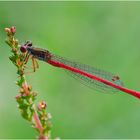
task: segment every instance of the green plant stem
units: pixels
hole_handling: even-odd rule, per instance
[[[25,75],[25,69],[26,65],[24,61],[26,56],[26,54],[20,52],[20,46],[17,39],[15,39],[14,34],[15,36],[16,28],[14,27],[10,27],[12,28],[5,28],[5,30],[7,34],[7,38],[6,43],[10,46],[12,54],[13,55],[9,57],[12,62],[17,68],[17,74],[19,75],[19,79],[17,80],[17,84],[19,87],[20,88],[19,93],[16,97],[16,101],[17,99],[19,109],[23,118],[30,122],[34,128],[38,131],[39,135],[38,139],[41,140],[41,139],[46,140],[47,140],[51,138],[50,133],[51,125],[50,118],[51,120],[49,113],[47,113],[46,108],[47,106],[45,102],[44,101],[40,101],[40,102],[36,108],[35,101],[37,95],[36,92],[32,91],[32,86],[27,83]]]

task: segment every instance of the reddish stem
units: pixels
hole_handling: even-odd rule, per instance
[[[34,115],[34,119],[36,123],[36,127],[40,132],[41,136],[43,132],[43,128],[37,113],[35,110]]]
[[[45,136],[41,136],[37,139],[40,140],[49,140],[49,138]]]
[[[44,137],[45,138],[45,136],[43,135],[43,131],[44,129],[43,128],[40,120],[37,112],[35,106],[33,106],[34,110],[34,115],[33,115],[35,123],[36,123],[36,127],[39,131],[40,133],[40,137]],[[24,85],[25,89],[28,89],[28,85],[26,81],[25,80]],[[29,91],[24,91],[27,92]],[[43,139],[45,140],[47,139],[45,139]],[[32,101],[31,100],[31,102],[32,102]]]

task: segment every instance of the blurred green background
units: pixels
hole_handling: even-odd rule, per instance
[[[0,2],[0,85],[0,138],[34,138],[38,135],[35,131],[20,115],[15,98],[18,93],[18,89],[14,82],[15,82],[17,78],[16,69],[8,58],[10,54],[10,49],[4,42],[6,36],[4,30],[5,27],[16,26],[17,30],[17,37],[22,44],[26,40],[32,40],[34,44],[39,47],[46,48],[56,54],[79,61],[116,74],[120,75],[124,82],[125,86],[140,91],[140,23],[140,2]],[[123,92],[118,92],[118,94],[106,94],[95,91],[81,84],[69,76],[62,70],[51,66],[43,62],[39,62],[40,68],[34,73],[27,76],[29,83],[33,85],[33,89],[39,93],[37,101],[44,99],[48,105],[48,110],[52,115],[52,120],[53,124],[52,133],[53,138],[57,137],[64,138],[140,138],[140,101],[137,99]]]

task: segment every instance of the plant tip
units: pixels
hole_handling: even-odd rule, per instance
[[[16,28],[17,27],[13,26],[10,28],[11,32],[12,33],[14,33],[12,34],[16,33]]]

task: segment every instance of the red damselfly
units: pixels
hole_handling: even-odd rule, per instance
[[[66,70],[74,77],[77,79],[81,79],[79,80],[84,84],[91,87],[92,88],[96,88],[94,89],[100,90],[107,93],[113,93],[119,90],[125,92],[134,96],[138,98],[140,98],[140,92],[138,92],[134,90],[129,89],[123,86],[123,84],[119,76],[115,75],[111,73],[100,70],[93,67],[69,60],[65,58],[55,55],[44,49],[38,48],[33,47],[32,43],[31,41],[27,41],[25,44],[20,47],[20,49],[22,53],[26,53],[25,62],[26,64],[28,61],[29,57],[31,57],[33,64],[34,72],[37,66],[38,68],[38,64],[36,60],[36,59],[44,61],[56,67],[62,68]]]

